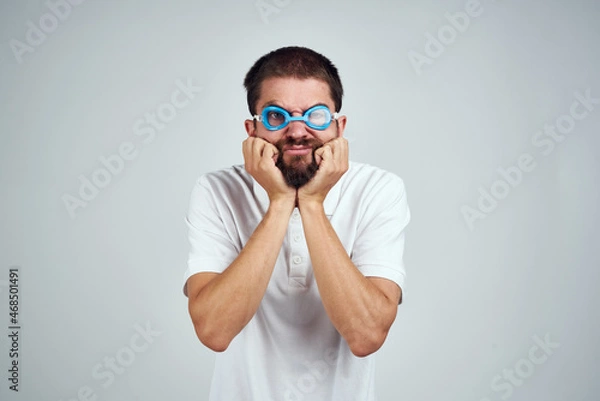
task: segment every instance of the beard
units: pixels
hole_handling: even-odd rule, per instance
[[[276,163],[276,165],[281,171],[287,184],[297,189],[309,182],[315,175],[319,167],[315,159],[315,151],[324,144],[321,141],[304,139],[299,140],[295,140],[291,138],[285,138],[275,143],[279,153]],[[291,145],[311,146],[312,150],[311,157],[311,161],[307,163],[304,158],[306,156],[294,156],[288,164],[283,159],[284,152],[283,150],[284,146],[293,146]]]

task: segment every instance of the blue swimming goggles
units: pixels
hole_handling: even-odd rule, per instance
[[[284,128],[292,121],[304,121],[307,126],[316,130],[323,130],[327,129],[333,120],[337,119],[338,115],[337,113],[331,113],[327,106],[321,105],[317,105],[305,111],[302,116],[292,117],[288,111],[278,106],[269,106],[263,109],[261,115],[254,115],[252,119],[262,122],[266,129],[270,131],[276,131]]]

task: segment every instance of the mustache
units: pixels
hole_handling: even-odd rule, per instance
[[[325,144],[321,141],[317,140],[318,139],[306,138],[297,139],[286,137],[288,138],[283,138],[275,143],[275,145],[281,155],[283,152],[284,147],[289,146],[310,146],[314,151]]]

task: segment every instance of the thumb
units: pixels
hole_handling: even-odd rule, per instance
[[[315,161],[317,165],[321,165],[320,164],[323,158],[324,148],[325,147],[321,147],[314,151],[314,153]]]

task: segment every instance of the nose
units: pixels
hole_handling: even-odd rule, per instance
[[[309,136],[310,134],[304,121],[290,121],[287,128],[286,132],[286,136],[296,139],[303,138]]]

